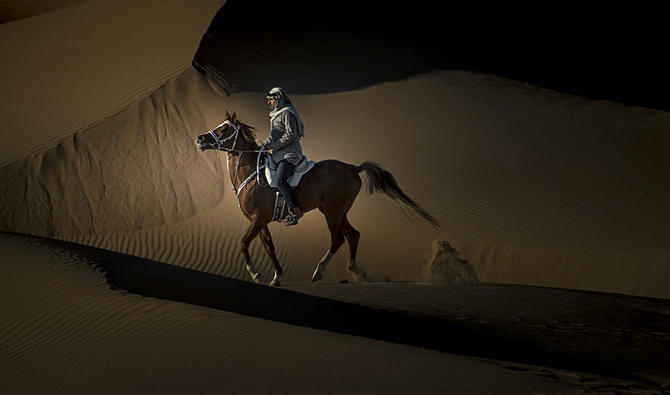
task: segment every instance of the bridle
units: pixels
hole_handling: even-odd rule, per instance
[[[235,174],[232,180],[232,184],[238,206],[240,206],[239,199],[239,195],[243,188],[256,176],[258,185],[261,185],[260,180],[260,170],[265,167],[265,164],[261,165],[260,160],[263,152],[267,152],[267,150],[262,147],[258,150],[243,150],[235,149],[241,127],[228,120],[226,120],[208,132],[214,138],[215,142],[213,145],[216,153],[221,150],[226,152],[226,160],[227,170],[230,175],[229,162],[229,154],[232,152],[236,152],[239,154],[236,165]],[[251,174],[240,184],[239,189],[236,185],[237,177],[240,165],[242,154],[246,152],[253,152],[258,154],[257,159],[257,169]],[[215,131],[225,125],[228,125],[234,129],[234,133],[222,139],[218,137]],[[223,144],[231,140],[234,139],[231,147],[229,148],[224,147]]]
[[[235,125],[234,123],[228,120],[226,120],[220,124],[216,127],[208,132],[214,139],[215,141],[213,145],[217,151],[221,150],[229,152],[234,151],[237,141],[239,135],[240,127]],[[226,138],[220,139],[215,132],[216,130],[220,128],[225,125],[228,125],[236,131]],[[234,138],[233,145],[229,149],[223,146],[222,144]]]

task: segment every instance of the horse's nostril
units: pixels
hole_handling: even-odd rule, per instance
[[[197,141],[199,143],[203,142],[204,138],[203,136],[198,136]]]

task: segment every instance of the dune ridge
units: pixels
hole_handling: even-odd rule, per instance
[[[84,0],[52,0],[26,1],[6,0],[1,2],[0,3],[0,24],[9,22],[37,15],[73,5]]]
[[[54,11],[0,25],[0,51],[5,55],[0,66],[0,83],[4,91],[3,104],[0,108],[4,143],[0,152],[0,167],[51,148],[64,138],[87,129],[122,110],[127,106],[142,99],[187,69],[210,20],[224,1],[210,0],[201,2],[198,8],[183,0],[118,2],[109,0],[88,0]]]

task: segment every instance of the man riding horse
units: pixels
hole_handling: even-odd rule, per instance
[[[196,144],[201,151],[212,149],[226,151],[228,171],[232,184],[233,193],[243,214],[251,222],[241,241],[241,251],[246,263],[246,269],[254,282],[261,282],[260,274],[251,258],[249,248],[252,241],[259,235],[274,268],[274,276],[269,285],[280,286],[283,272],[278,260],[268,225],[275,220],[276,208],[276,192],[271,186],[272,182],[270,163],[260,163],[266,148],[272,149],[274,159],[282,168],[283,181],[281,189],[291,209],[292,222],[296,223],[302,213],[317,209],[324,215],[331,237],[331,245],[313,272],[311,281],[318,281],[322,279],[328,263],[345,241],[349,244],[350,260],[347,269],[359,278],[365,278],[365,272],[356,265],[356,257],[360,234],[348,220],[347,215],[362,186],[362,181],[358,173],[365,172],[367,176],[367,191],[384,193],[397,204],[410,208],[418,217],[439,228],[439,223],[431,214],[403,192],[392,174],[374,162],[366,161],[357,166],[332,159],[320,161],[304,172],[296,183],[295,190],[286,184],[286,179],[300,160],[305,161],[298,140],[304,135],[302,121],[281,88],[274,88],[267,94],[272,128],[270,138],[259,147],[252,127],[240,121],[235,113],[227,115],[225,120],[212,130],[197,137]]]
[[[265,149],[272,150],[272,158],[277,164],[277,175],[278,181],[277,188],[286,201],[290,214],[286,222],[287,226],[295,225],[303,215],[303,211],[298,207],[293,190],[287,180],[293,174],[296,167],[303,158],[302,150],[299,141],[304,135],[304,125],[297,111],[281,87],[273,87],[266,97],[270,112],[270,136],[262,144]]]

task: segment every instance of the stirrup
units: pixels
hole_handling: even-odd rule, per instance
[[[290,226],[297,225],[298,223],[298,219],[293,213],[289,213],[286,218],[285,221],[285,226]]]

